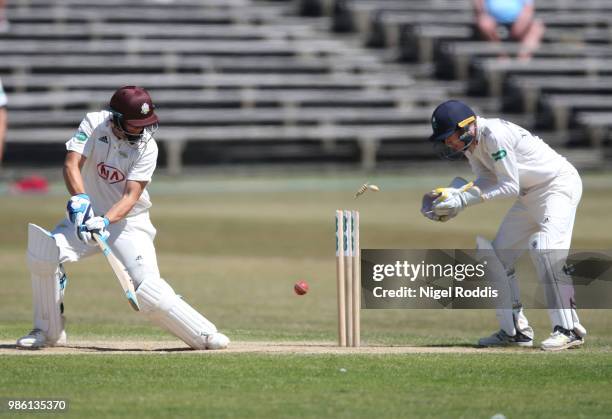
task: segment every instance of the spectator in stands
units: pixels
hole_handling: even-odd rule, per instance
[[[8,32],[9,28],[9,22],[5,11],[6,1],[4,0],[0,0],[0,33],[7,32]]]
[[[7,100],[6,96],[4,92],[2,84],[0,79],[0,168],[2,165],[3,155],[7,124],[7,112],[6,108]]]
[[[542,21],[534,17],[534,0],[473,0],[477,27],[482,37],[486,40],[496,42],[506,39],[511,39],[521,43],[521,48],[518,54],[519,59],[527,60],[538,47],[542,38],[545,28]]]

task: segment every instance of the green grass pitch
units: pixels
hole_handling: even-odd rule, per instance
[[[362,341],[364,345],[395,345],[458,349],[458,353],[364,354],[284,354],[161,352],[137,354],[92,354],[46,355],[44,350],[28,356],[7,354],[13,341],[31,328],[31,288],[25,260],[27,222],[33,222],[50,229],[61,219],[67,196],[59,182],[48,196],[0,195],[0,382],[0,398],[67,398],[71,407],[63,417],[263,417],[444,417],[489,418],[499,412],[509,418],[609,417],[612,407],[612,312],[603,310],[581,310],[581,318],[590,333],[583,348],[563,353],[544,353],[538,350],[477,352],[460,350],[497,328],[494,312],[481,310],[362,310]],[[361,213],[361,248],[474,248],[476,234],[492,238],[510,202],[502,201],[471,208],[449,223],[437,224],[423,218],[418,211],[423,191],[448,183],[452,175],[441,176],[336,174],[277,176],[268,174],[252,176],[198,176],[175,180],[160,177],[150,186],[154,205],[150,214],[158,232],[156,243],[161,273],[185,299],[201,311],[235,342],[333,342],[336,338],[336,309],[334,239],[334,209],[358,209]],[[70,277],[65,299],[69,340],[148,342],[176,340],[150,325],[130,308],[103,257],[97,255],[80,263],[65,266]],[[583,178],[585,187],[574,230],[573,248],[611,249],[612,236],[606,222],[612,203],[612,176],[588,175]],[[539,344],[551,329],[546,311],[527,311]],[[378,184],[383,191],[353,200],[354,191],[366,180]],[[300,298],[293,293],[293,283],[301,278],[309,282],[310,292]],[[13,417],[41,417],[20,412]]]

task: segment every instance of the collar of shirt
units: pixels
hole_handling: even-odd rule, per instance
[[[484,132],[487,125],[487,121],[484,117],[477,116],[476,119],[476,138],[475,136],[476,145],[474,148],[474,152],[466,151],[466,155],[469,156],[477,153],[476,151],[481,149],[484,141]]]

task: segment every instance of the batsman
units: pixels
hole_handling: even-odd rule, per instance
[[[504,218],[492,243],[480,237],[476,240],[478,248],[493,253],[498,269],[491,265],[493,273],[506,288],[510,304],[496,310],[501,330],[478,341],[479,346],[533,346],[534,334],[523,311],[514,265],[519,257],[528,249],[546,296],[549,314],[552,324],[552,334],[540,344],[543,350],[561,350],[582,345],[586,334],[585,328],[580,324],[564,263],[570,245],[575,216],[582,192],[582,182],[577,170],[564,158],[539,138],[521,127],[502,119],[479,117],[468,105],[456,100],[450,100],[441,104],[434,110],[431,120],[433,133],[430,139],[442,157],[450,159],[466,157],[475,176],[474,182],[454,182],[449,188],[437,188],[423,197],[422,214],[433,221],[444,222],[454,217],[468,207],[499,198],[516,198],[515,202]]]
[[[63,265],[68,262],[76,262],[99,251],[94,235],[102,237],[125,267],[133,282],[140,312],[152,322],[168,331],[195,349],[224,349],[230,341],[208,320],[181,298],[161,276],[158,268],[154,241],[156,230],[150,221],[149,209],[152,205],[146,187],[151,180],[156,166],[158,147],[153,137],[158,125],[158,118],[149,93],[139,86],[124,86],[114,93],[107,109],[87,114],[72,138],[66,142],[67,152],[63,169],[65,184],[71,196],[67,204],[67,215],[51,232],[29,223],[27,257],[33,288],[34,330],[17,340],[17,348],[34,349],[67,344],[63,299],[67,281]]]

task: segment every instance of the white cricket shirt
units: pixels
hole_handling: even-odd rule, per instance
[[[569,165],[566,159],[555,151],[538,137],[519,126],[501,119],[487,119],[477,116],[477,137],[478,143],[472,152],[465,152],[476,178],[475,183],[483,193],[482,197],[486,200],[498,197],[515,197],[531,188],[549,181],[555,178],[564,166]]]
[[[81,171],[86,193],[90,196],[95,215],[105,214],[123,195],[127,180],[142,181],[150,182],[156,166],[158,148],[155,140],[151,137],[145,146],[135,147],[130,145],[127,141],[118,139],[113,133],[111,127],[111,113],[107,111],[101,111],[87,114],[80,124],[78,130],[71,139],[66,142],[67,150],[77,152],[88,158]],[[132,210],[128,213],[128,217],[144,212],[152,206],[146,188]]]

